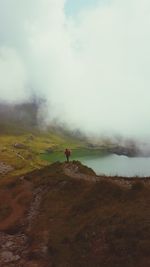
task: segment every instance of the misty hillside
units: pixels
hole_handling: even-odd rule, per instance
[[[0,103],[0,134],[6,134],[10,133],[18,134],[23,133],[29,131],[33,131],[38,127],[39,123],[39,117],[38,119],[40,109],[42,104],[43,104],[43,100],[35,98],[31,100],[20,104],[16,104]]]
[[[11,172],[12,175],[20,174],[20,175],[37,168],[47,165],[46,161],[42,159],[41,155],[44,153],[51,153],[54,151],[59,151],[63,156],[63,151],[65,147],[76,148],[85,146],[86,140],[85,136],[78,130],[71,131],[64,124],[59,124],[55,121],[50,121],[49,125],[44,126],[44,120],[47,115],[46,110],[46,101],[42,99],[35,97],[28,101],[18,104],[0,103],[0,171],[0,175],[6,174]]]
[[[4,103],[0,102],[0,134],[16,134],[35,133],[50,132],[58,134],[60,134],[80,140],[85,140],[86,138],[84,134],[79,130],[78,129],[74,130],[70,130],[65,124],[59,122],[59,124],[56,120],[51,121],[49,118],[49,124],[45,124],[45,121],[47,117],[48,119],[47,109],[46,111],[47,105],[46,100],[37,97],[33,97],[29,100],[18,104],[14,104]]]
[[[150,110],[149,106],[150,92],[150,1],[132,0],[123,1],[117,0],[23,0],[0,0],[0,267],[150,267]]]

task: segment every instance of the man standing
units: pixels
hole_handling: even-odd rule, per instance
[[[64,153],[66,157],[67,161],[68,162],[69,162],[69,158],[71,155],[71,151],[70,150],[66,148]]]

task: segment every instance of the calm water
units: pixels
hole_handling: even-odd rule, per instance
[[[108,156],[97,158],[83,158],[79,159],[82,163],[90,167],[98,174],[102,174],[114,176],[114,175],[130,177],[133,176],[137,176],[135,175],[142,177],[150,176],[150,158],[139,158],[141,157],[135,158],[129,158],[125,156],[110,155]]]

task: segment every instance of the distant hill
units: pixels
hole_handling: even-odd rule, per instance
[[[45,117],[47,116],[46,111],[46,102],[45,100],[41,98],[33,97],[28,101],[21,103],[17,104],[1,103],[0,101],[0,135],[3,134],[17,135],[31,133],[39,134],[44,132],[51,133],[58,135],[60,135],[82,141],[82,140],[85,141],[86,139],[85,135],[79,130],[78,129],[74,130],[70,130],[65,124],[57,122],[57,120],[53,121],[50,121],[45,128],[44,121]],[[42,111],[45,110],[45,113]]]
[[[30,131],[33,131],[38,128],[39,124],[38,114],[41,106],[42,105],[44,104],[44,100],[35,98],[34,98],[29,101],[22,103],[18,104],[0,103],[0,134],[10,134],[8,133],[18,134]]]

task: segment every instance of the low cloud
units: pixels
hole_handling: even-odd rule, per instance
[[[50,108],[47,114],[47,119],[58,117],[60,121],[66,123],[73,128],[80,128],[86,132],[94,134],[113,135],[120,134],[126,137],[149,138],[150,134],[149,118],[150,116],[149,103],[150,93],[149,89],[150,85],[149,71],[150,67],[150,55],[149,51],[150,43],[150,2],[146,0],[131,0],[123,1],[115,0],[99,2],[95,7],[84,9],[75,16],[65,16],[65,0],[27,0],[20,3],[16,0],[0,0],[0,70],[1,74],[0,79],[0,99],[5,100],[18,102],[29,97],[32,90],[44,98],[50,103]]]

